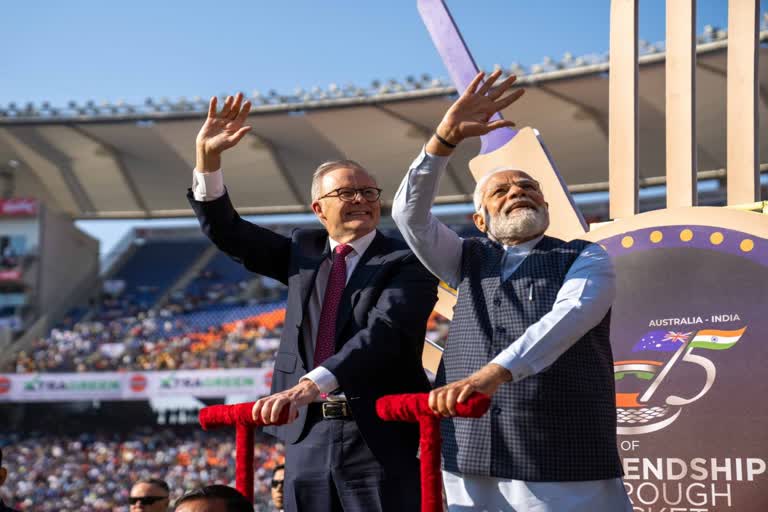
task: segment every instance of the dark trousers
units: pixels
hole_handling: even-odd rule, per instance
[[[324,419],[314,406],[310,406],[307,421],[308,432],[298,443],[286,445],[285,484],[285,512],[418,512],[420,508],[420,491],[418,461],[415,457],[412,462],[395,471],[386,471],[374,457],[352,419]]]

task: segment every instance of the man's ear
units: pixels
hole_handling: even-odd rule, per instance
[[[486,233],[487,227],[485,220],[485,216],[480,212],[474,212],[473,215],[473,220],[478,230],[483,233]]]
[[[5,481],[7,477],[7,472],[6,468],[2,467],[0,467],[0,486],[2,486]]]
[[[314,213],[318,218],[323,224],[326,219],[326,218],[322,210],[322,207],[319,201],[313,201],[311,205],[311,207]]]

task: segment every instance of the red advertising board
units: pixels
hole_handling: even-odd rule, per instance
[[[16,217],[35,216],[38,212],[38,202],[36,199],[28,198],[12,198],[0,200],[0,216],[9,216]]]

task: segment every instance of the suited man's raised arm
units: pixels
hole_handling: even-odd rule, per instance
[[[190,204],[197,217],[203,232],[218,248],[241,263],[251,271],[270,277],[287,285],[292,242],[289,238],[242,219],[233,206],[227,193],[213,200],[199,201],[195,198],[193,191],[189,189],[187,195]]]
[[[338,352],[321,364],[335,376],[342,390],[361,389],[376,373],[387,372],[394,378],[392,371],[403,358],[414,357],[420,361],[427,320],[437,300],[437,279],[421,265],[415,256],[408,254],[386,285],[368,316],[368,326],[346,342]]]

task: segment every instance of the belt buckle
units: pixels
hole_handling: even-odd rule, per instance
[[[324,419],[331,419],[347,417],[349,416],[348,406],[346,401],[327,401],[322,403],[322,415]]]

